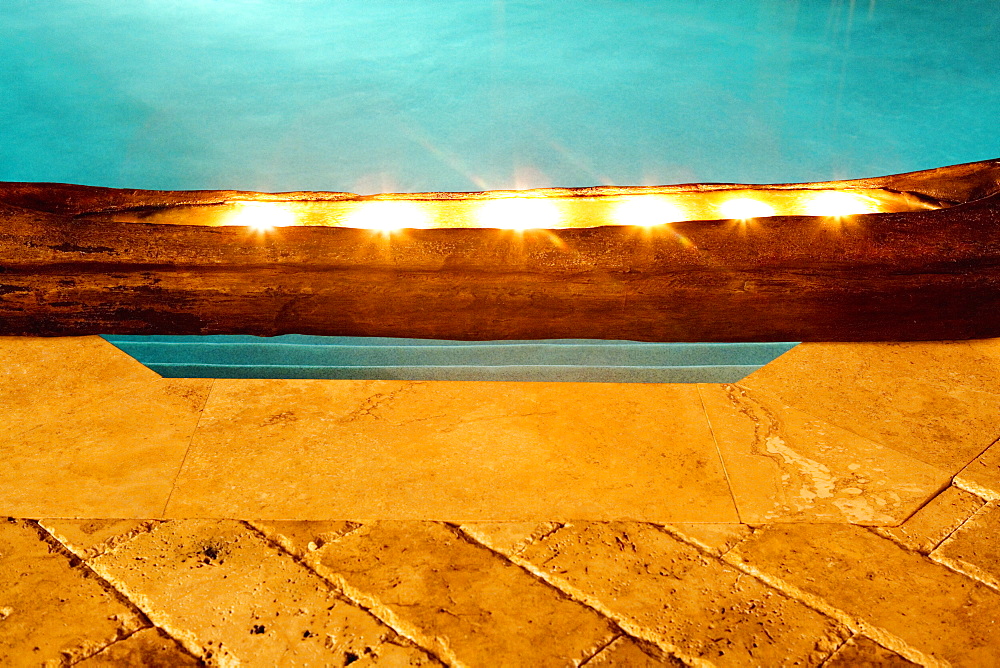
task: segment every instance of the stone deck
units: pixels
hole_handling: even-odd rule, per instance
[[[1000,348],[1000,343],[803,344],[738,385],[639,386],[634,395],[599,387],[456,383],[470,390],[370,384],[240,386],[238,381],[165,381],[96,339],[0,340],[1,443],[0,513],[20,518],[0,522],[0,665],[272,666],[421,665],[488,666],[1000,666]],[[364,468],[334,475],[363,451],[319,458],[318,454],[364,439],[413,457],[430,447],[433,466]],[[351,480],[376,481],[381,474],[395,483],[410,474],[415,486],[322,490]],[[630,486],[621,471],[662,486]],[[506,457],[495,472],[483,464],[489,457]],[[483,478],[510,485],[491,493]]]

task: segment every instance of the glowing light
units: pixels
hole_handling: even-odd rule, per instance
[[[404,201],[375,200],[364,203],[348,216],[344,226],[388,232],[406,228],[424,228],[428,226],[429,217],[426,211],[417,203]]]
[[[484,202],[477,212],[476,217],[480,227],[520,230],[557,227],[561,221],[562,215],[556,203],[541,198],[503,198]]]
[[[234,226],[246,226],[262,232],[278,227],[295,225],[297,221],[295,213],[282,203],[276,202],[239,202],[234,204],[235,209],[231,215],[226,218],[224,224]]]
[[[623,225],[652,226],[684,220],[688,217],[682,208],[660,196],[646,196],[638,197],[621,202],[613,210],[612,217],[617,224]]]
[[[807,215],[830,217],[843,217],[853,215],[879,212],[878,208],[871,199],[853,193],[832,191],[825,191],[812,196],[806,206]]]
[[[742,220],[761,217],[766,217],[775,215],[775,210],[767,204],[758,200],[747,198],[739,198],[729,200],[720,205],[719,209],[724,218]]]

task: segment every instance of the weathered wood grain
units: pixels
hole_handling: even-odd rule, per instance
[[[522,235],[495,229],[426,229],[386,237],[367,230],[291,226],[260,236],[239,227],[208,227],[96,222],[75,215],[108,208],[226,200],[232,193],[156,193],[35,184],[0,184],[0,335],[167,334],[302,334],[388,336],[475,340],[553,338],[596,338],[650,341],[825,341],[958,339],[1000,336],[1000,160],[949,169],[890,178],[939,199],[983,198],[936,211],[855,216],[850,227],[807,216],[758,219],[743,227],[727,220],[675,223],[649,236],[624,226],[527,232]],[[353,196],[335,193],[320,195],[334,200]]]

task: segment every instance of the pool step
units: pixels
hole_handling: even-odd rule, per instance
[[[296,335],[274,337],[234,336],[107,336],[102,337],[162,376],[200,378],[347,379],[462,380],[683,383],[692,382],[736,382],[793,347],[796,343],[654,343],[596,340],[565,340],[474,342],[366,337],[331,337]]]

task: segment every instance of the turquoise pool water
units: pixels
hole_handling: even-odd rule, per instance
[[[642,382],[681,383],[693,382],[734,383],[793,347],[795,343],[648,343],[594,340],[507,341],[502,344],[492,343],[363,337],[327,337],[288,335],[266,340],[251,336],[174,337],[170,336],[105,336],[110,342],[165,377],[375,379],[428,380],[559,381]]]
[[[1000,4],[994,0],[618,0],[380,0],[369,2],[326,0],[3,0],[0,11],[0,180],[58,181],[122,187],[180,189],[407,191],[708,181],[771,182],[821,180],[887,174],[1000,156]]]
[[[754,182],[810,181],[895,173],[1000,156],[1000,2],[968,0],[958,3],[905,0],[690,0],[583,1],[385,0],[371,3],[303,0],[53,0],[5,0],[0,9],[0,180],[66,182],[118,187],[163,189],[344,190],[359,193],[721,181]],[[517,360],[531,367],[551,366],[595,369],[590,379],[606,379],[596,347],[553,343]],[[630,361],[634,380],[650,360],[690,368],[692,349],[638,348],[626,342],[617,359]],[[353,342],[357,368],[378,344],[420,363],[420,352],[401,342]],[[342,366],[343,341],[327,341],[327,368]],[[450,348],[454,367],[476,367],[467,349]],[[486,349],[480,359],[484,377],[498,371],[487,362],[509,354]],[[258,360],[289,348],[274,340],[251,356]],[[569,354],[560,345],[576,346],[581,356],[571,365],[548,364]],[[702,369],[740,366],[722,354]],[[189,353],[208,341],[185,339]],[[221,346],[245,342],[212,339]]]

